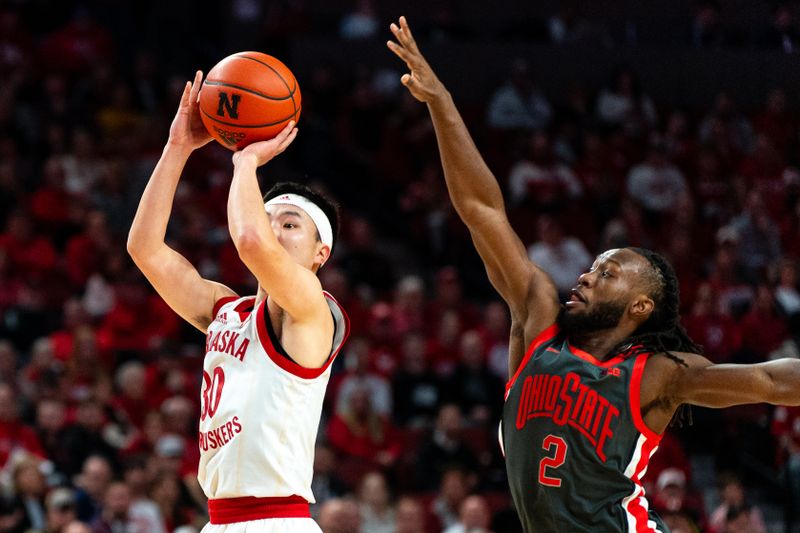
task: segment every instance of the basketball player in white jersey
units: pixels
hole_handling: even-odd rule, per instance
[[[296,183],[278,184],[262,199],[255,170],[283,151],[294,139],[298,130],[290,123],[275,139],[252,144],[233,155],[234,170],[227,207],[230,234],[242,260],[259,282],[257,295],[241,297],[228,287],[202,278],[188,261],[165,243],[165,235],[175,191],[183,168],[191,152],[211,140],[201,122],[197,103],[203,74],[198,71],[193,82],[187,82],[162,155],[143,194],[128,239],[128,253],[173,311],[207,334],[203,376],[199,442],[201,457],[197,477],[208,499],[210,521],[202,533],[319,532],[319,527],[310,517],[308,504],[314,502],[311,486],[314,445],[331,364],[348,334],[347,316],[332,297],[323,291],[315,272],[329,259],[338,227],[336,206],[314,191]]]

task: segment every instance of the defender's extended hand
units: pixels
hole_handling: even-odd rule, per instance
[[[233,163],[236,164],[243,158],[250,157],[254,158],[257,166],[261,166],[281,153],[290,145],[297,135],[298,130],[295,126],[295,122],[291,120],[276,137],[270,140],[257,142],[250,144],[240,151],[234,152],[233,157]]]
[[[399,43],[388,41],[386,46],[405,62],[411,72],[401,76],[401,81],[417,100],[428,103],[447,93],[445,88],[419,50],[411,32],[410,28],[404,16],[400,16],[399,24],[392,23],[389,27]]]
[[[202,71],[197,70],[194,81],[186,83],[176,115],[171,125],[169,135],[169,143],[176,146],[190,150],[200,148],[213,139],[206,129],[201,120],[198,101],[203,75]]]

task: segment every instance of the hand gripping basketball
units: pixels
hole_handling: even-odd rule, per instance
[[[233,157],[233,163],[236,164],[243,158],[252,157],[257,166],[261,166],[281,153],[292,143],[297,134],[298,130],[295,126],[294,120],[291,120],[276,137],[267,141],[260,141],[247,145],[244,149],[234,152]]]
[[[405,62],[410,71],[401,77],[401,81],[417,100],[427,103],[447,93],[446,89],[434,73],[430,66],[421,53],[418,48],[405,17],[401,16],[398,24],[392,23],[390,29],[400,44],[387,40],[387,47]]]
[[[169,130],[169,143],[184,149],[192,150],[202,147],[213,139],[203,124],[200,115],[198,100],[203,75],[201,71],[197,71],[193,82],[187,81],[182,94],[178,110]]]

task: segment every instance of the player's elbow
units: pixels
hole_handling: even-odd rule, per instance
[[[776,405],[783,405],[800,406],[800,360],[794,359],[789,359],[781,361],[777,361],[779,368],[769,368],[765,369],[768,382],[765,389],[769,391],[767,402]]]
[[[266,240],[262,238],[258,231],[254,228],[248,227],[243,227],[232,233],[232,238],[240,258],[246,263],[251,259],[269,252],[269,247]]]

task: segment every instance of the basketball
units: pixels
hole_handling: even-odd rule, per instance
[[[200,93],[199,107],[202,120],[209,133],[221,144],[231,150],[238,150],[254,142],[272,139],[292,120],[297,121],[301,110],[301,96],[298,84],[292,72],[279,60],[266,54],[257,52],[240,52],[224,58],[209,71]]]

